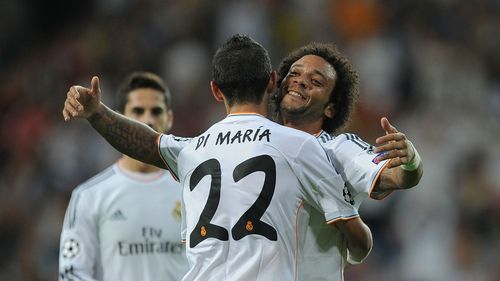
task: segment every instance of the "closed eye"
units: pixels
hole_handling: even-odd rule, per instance
[[[311,81],[313,85],[318,86],[322,86],[322,84],[319,80],[315,79],[312,79]]]
[[[286,75],[289,77],[294,77],[298,76],[298,73],[296,72],[290,72]]]

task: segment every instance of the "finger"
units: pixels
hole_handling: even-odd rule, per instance
[[[376,143],[379,144],[387,142],[396,141],[402,141],[406,140],[406,138],[405,134],[398,132],[397,133],[393,133],[380,137],[376,139]]]
[[[77,95],[75,93],[75,95],[70,92],[68,92],[68,96],[66,100],[68,103],[72,105],[72,107],[78,111],[84,111],[84,107],[83,106],[75,96]]]
[[[407,151],[407,146],[405,142],[390,142],[383,145],[376,147],[374,151],[376,153],[385,152],[383,151],[400,150]]]
[[[76,85],[78,86],[72,86],[68,94],[68,97],[71,97],[78,100],[79,101],[84,101],[86,98],[87,97],[92,94],[91,91],[91,89]]]
[[[380,161],[391,159],[406,157],[406,155],[403,151],[399,150],[390,150],[392,151],[387,151],[377,156],[379,162]]]
[[[67,108],[63,108],[62,113],[63,117],[65,121],[69,121],[71,118],[70,114],[69,113],[66,109]]]
[[[94,93],[94,95],[99,93],[100,91],[100,87],[99,78],[97,76],[93,76],[92,80],[91,81],[91,89],[93,95]]]
[[[409,162],[408,157],[400,157],[398,158],[394,158],[390,160],[387,167],[390,168],[394,168],[408,163]]]
[[[81,104],[79,100],[80,95],[76,87],[72,87],[68,93],[67,92],[67,97],[65,102],[68,102],[73,105],[73,107],[79,110],[83,110],[83,106]]]
[[[386,117],[382,117],[381,120],[381,124],[382,128],[386,131],[387,134],[396,133],[398,132],[396,128],[390,124],[390,123]]]
[[[389,169],[397,167],[403,164],[400,159],[401,158],[393,158],[395,159],[391,159],[387,165],[387,169],[388,167]]]
[[[71,103],[68,99],[65,102],[65,107],[64,107],[69,113],[71,117],[74,117],[78,115],[78,111]]]
[[[83,88],[79,86],[72,86],[68,92],[67,95],[69,98],[70,96],[76,98],[76,99],[80,98],[80,92],[78,91],[82,91],[83,93],[83,89],[78,90],[80,89],[77,88]]]

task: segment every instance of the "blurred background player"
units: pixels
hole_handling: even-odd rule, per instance
[[[70,87],[63,112],[64,119],[86,118],[97,131],[118,150],[143,161],[166,168],[168,162],[171,171],[178,174],[183,185],[187,246],[190,269],[183,280],[269,280],[277,276],[292,280],[297,277],[297,263],[303,251],[297,243],[298,236],[306,226],[295,219],[296,211],[305,200],[325,214],[325,222],[337,227],[345,236],[353,260],[360,261],[368,255],[372,245],[371,232],[359,217],[354,207],[344,200],[342,194],[343,180],[335,171],[317,141],[307,134],[281,126],[266,119],[269,94],[275,91],[276,74],[271,71],[271,64],[266,50],[249,37],[237,35],[230,38],[214,55],[212,92],[217,101],[224,102],[228,116],[200,136],[195,138],[179,152],[176,138],[167,137],[109,110],[100,100],[99,78],[93,77],[90,89],[79,86]],[[262,188],[255,188],[255,180],[262,181]],[[159,137],[159,141],[160,155],[156,141]],[[164,164],[162,157],[168,158]]]
[[[381,118],[381,125],[387,135],[378,138],[377,142],[380,146],[376,148],[364,141],[356,135],[347,133],[336,136],[335,133],[340,131],[348,122],[358,94],[358,76],[347,57],[343,56],[333,44],[310,43],[293,51],[283,59],[279,68],[278,79],[279,89],[271,106],[276,109],[276,119],[286,125],[315,135],[326,150],[335,167],[346,183],[343,192],[344,198],[358,209],[363,201],[369,196],[380,200],[394,190],[411,188],[420,182],[423,172],[423,165],[417,152],[405,135],[392,126],[386,118]],[[343,280],[343,273],[348,255],[344,239],[341,233],[334,229],[325,226],[321,222],[324,216],[306,204],[301,211],[302,218],[310,220],[308,231],[304,238],[305,242],[304,246],[305,256],[302,267],[304,280]]]
[[[78,187],[74,190],[65,216],[60,242],[59,267],[59,281],[71,280],[132,281],[180,280],[187,270],[187,261],[185,255],[185,247],[181,242],[180,234],[181,212],[181,187],[167,171],[138,161],[125,155],[113,165]],[[171,128],[173,120],[170,92],[162,79],[155,74],[147,72],[134,72],[124,79],[116,95],[117,110],[126,116],[141,122],[158,132],[166,132]]]

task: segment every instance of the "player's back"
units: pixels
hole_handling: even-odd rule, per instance
[[[327,213],[329,219],[346,216],[346,209],[340,210],[336,201],[327,199],[334,197],[327,189],[341,188],[343,182],[333,169],[321,147],[313,137],[305,133],[278,125],[259,115],[246,114],[244,115],[231,115],[215,125],[193,141],[180,152],[178,162],[180,180],[183,184],[183,199],[185,210],[187,248],[191,269],[183,280],[270,280],[278,278],[282,280],[294,280],[296,271],[297,243],[298,223],[296,219],[296,212],[304,199],[317,208]]]

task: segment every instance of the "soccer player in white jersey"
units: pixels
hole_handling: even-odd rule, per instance
[[[305,133],[278,125],[265,118],[269,94],[275,91],[276,73],[271,71],[271,64],[266,50],[259,44],[247,36],[237,35],[230,38],[216,53],[213,63],[214,79],[211,83],[211,89],[216,100],[223,102],[229,115],[201,135],[192,139],[178,152],[174,143],[185,141],[159,134],[145,126],[112,111],[100,102],[99,80],[95,76],[91,82],[91,88],[76,86],[70,88],[63,111],[65,121],[75,117],[86,118],[97,131],[118,150],[144,162],[167,168],[166,162],[171,165],[170,170],[178,176],[183,186],[183,206],[187,251],[190,268],[183,280],[298,280],[297,267],[302,257],[302,237],[307,227],[295,216],[305,200],[325,216],[323,222],[337,228],[344,235],[353,260],[361,261],[368,255],[372,245],[371,232],[359,217],[355,208],[343,198],[342,191],[344,182],[334,169],[320,145],[315,138]]]
[[[348,59],[340,53],[334,45],[328,44],[312,43],[292,51],[281,63],[278,72],[279,90],[273,102],[278,114],[278,118],[283,124],[315,135],[326,150],[330,158],[346,183],[343,193],[346,199],[357,208],[368,196],[380,200],[394,190],[411,188],[419,182],[423,172],[423,165],[415,148],[403,133],[397,131],[386,118],[381,118],[381,125],[387,134],[377,139],[378,147],[371,146],[354,134],[335,135],[348,121],[358,93],[358,77]],[[331,228],[325,228],[322,223],[323,215],[306,204],[300,214],[304,220],[309,219],[310,221],[304,247],[305,259],[301,268],[304,280],[343,280],[343,273],[346,263],[346,252],[345,243],[341,233]]]
[[[60,243],[59,268],[59,281],[75,280],[126,281],[135,281],[180,280],[187,271],[188,265],[185,253],[185,246],[181,242],[181,187],[166,170],[134,160],[127,156],[123,156],[117,162],[74,190],[66,213]],[[129,75],[122,83],[116,95],[117,109],[125,115],[144,123],[159,132],[166,132],[171,128],[173,119],[170,94],[162,79],[153,73],[145,72],[136,72]]]

